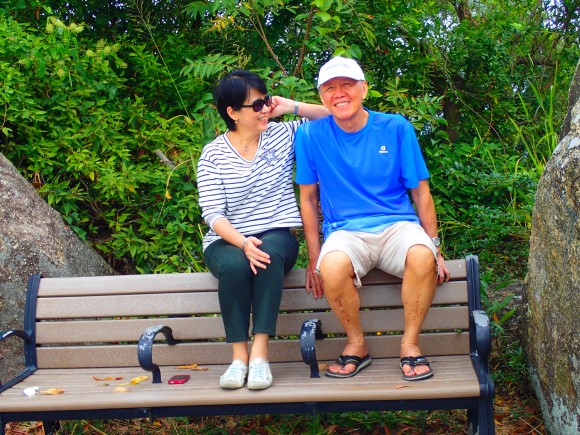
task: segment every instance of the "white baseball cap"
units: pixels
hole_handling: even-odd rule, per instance
[[[355,60],[338,56],[331,59],[322,66],[320,70],[317,85],[317,89],[326,82],[337,77],[345,77],[357,80],[365,80],[364,74],[361,68]]]

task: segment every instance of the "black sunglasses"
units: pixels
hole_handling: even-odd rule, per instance
[[[239,107],[250,107],[252,108],[254,112],[260,112],[263,108],[265,104],[266,107],[270,107],[272,102],[272,98],[270,95],[266,95],[263,99],[256,99],[252,104],[246,105],[242,105]]]

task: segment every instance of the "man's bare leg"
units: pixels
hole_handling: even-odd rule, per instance
[[[354,272],[350,258],[344,252],[334,251],[325,255],[320,264],[320,270],[323,281],[325,295],[329,305],[346,332],[347,338],[347,343],[343,351],[343,355],[350,355],[362,358],[366,356],[368,352],[360,322],[360,298],[353,280]],[[336,364],[329,367],[330,371],[342,374],[352,373],[355,369],[354,364],[348,364],[344,367]]]
[[[415,245],[410,248],[407,255],[402,287],[402,298],[404,310],[404,332],[401,342],[400,357],[422,355],[419,346],[419,334],[432,302],[437,283],[436,264],[434,256],[430,249],[422,245]],[[419,365],[413,369],[407,365],[403,365],[403,370],[405,375],[409,376],[420,375],[429,371],[429,366]]]

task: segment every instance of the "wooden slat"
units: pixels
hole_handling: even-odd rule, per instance
[[[187,273],[110,276],[86,277],[43,278],[40,283],[39,293],[40,297],[53,297],[74,295],[83,296],[111,294],[119,295],[129,294],[195,292],[217,289],[217,280],[208,272],[191,274]],[[364,284],[393,283],[401,282],[399,278],[392,277],[378,270],[373,270],[362,280]],[[305,283],[305,269],[294,269],[287,276],[285,282],[285,288],[303,288]],[[451,272],[453,280],[462,280],[466,279],[465,260],[446,260],[447,266]]]
[[[208,272],[194,274],[184,273],[106,276],[88,277],[44,278],[40,281],[39,296],[44,297],[52,297],[73,295],[84,296],[111,294],[119,295],[126,294],[133,294],[191,292],[213,290],[217,289],[217,280]]]
[[[38,299],[36,319],[88,318],[136,316],[147,316],[151,315],[162,316],[219,313],[219,305],[216,292],[201,292],[194,295],[185,293],[103,296],[72,297],[66,298],[59,297]]]
[[[188,317],[186,318],[95,320],[79,321],[41,322],[37,324],[37,343],[41,344],[111,342],[136,342],[147,327],[158,325],[171,326],[175,338],[181,340],[222,339],[225,335],[221,317]],[[278,336],[299,336],[302,322],[315,318],[321,319],[324,333],[343,333],[343,329],[332,312],[321,312],[319,313],[294,313],[280,314],[278,318],[277,332]],[[467,329],[469,325],[467,307],[436,307],[431,309],[423,326],[423,330],[446,330]],[[392,310],[374,310],[361,312],[361,319],[366,333],[401,331],[403,323],[403,309]],[[164,339],[161,334],[158,339]]]
[[[38,364],[39,368],[59,368],[115,367],[138,366],[136,345],[132,344],[124,345],[53,347],[37,347]],[[224,342],[212,342],[208,343],[182,343],[172,346],[157,342],[154,348],[154,360],[158,365],[209,364],[215,363],[224,364],[231,362],[231,346]],[[425,355],[444,354],[468,354],[468,333],[432,333],[421,337],[420,346]],[[286,340],[271,340],[269,348],[269,358],[272,362],[289,361],[302,361],[299,340],[285,339]],[[367,336],[367,344],[372,355],[378,357],[396,357],[399,353],[400,335]],[[347,340],[341,337],[321,340],[317,344],[317,356],[321,359],[334,359],[342,352]]]
[[[195,296],[185,293],[168,293],[133,295],[118,295],[59,297],[39,298],[37,309],[37,319],[43,320],[54,319],[74,319],[108,317],[139,316],[160,316],[220,313],[217,291],[195,292]],[[371,285],[360,289],[361,306],[371,308],[384,306],[391,307],[398,307],[402,305],[400,286],[394,285]],[[304,289],[285,289],[282,296],[281,311],[312,310],[325,310],[329,308],[325,298],[315,300],[312,296],[307,294]],[[467,303],[466,281],[446,283],[437,287],[433,304],[462,304]]]
[[[219,377],[226,369],[226,365],[210,365],[207,371],[190,371],[191,380],[184,385],[170,385],[165,382],[171,376],[185,371],[170,367],[162,367],[163,384],[152,384],[150,380],[128,386],[130,392],[122,394],[113,392],[115,387],[134,377],[148,374],[137,368],[73,370],[39,370],[24,381],[0,395],[0,412],[110,409],[139,407],[178,406],[229,404],[287,403],[385,400],[401,400],[479,397],[479,384],[472,368],[469,356],[458,356],[434,356],[430,358],[435,375],[431,379],[415,383],[407,383],[402,380],[397,358],[389,359],[374,359],[372,364],[355,377],[346,379],[334,379],[323,375],[319,378],[309,378],[309,368],[300,363],[288,363],[272,364],[274,383],[272,387],[259,393],[243,388],[235,391],[223,390],[219,387]],[[36,385],[42,390],[50,388],[64,389],[64,394],[55,396],[41,395],[30,398],[23,395],[22,389]],[[124,380],[104,382],[94,380],[93,376],[101,377],[114,376],[123,376]]]
[[[401,307],[402,303],[400,285],[391,285],[368,285],[359,289],[361,308],[392,307]],[[329,308],[326,298],[314,300],[312,296],[306,293],[304,289],[292,289],[283,291],[281,306],[281,311],[300,310],[323,310]],[[467,285],[466,281],[459,281],[445,283],[437,287],[433,302],[434,305],[453,304],[467,304]]]

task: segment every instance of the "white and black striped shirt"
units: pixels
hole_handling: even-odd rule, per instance
[[[200,206],[202,210],[202,217],[210,228],[203,241],[203,249],[220,238],[213,229],[214,222],[226,218],[242,234],[251,235],[275,228],[285,228],[301,226],[301,220],[296,201],[292,179],[292,173],[294,161],[294,137],[297,129],[306,119],[294,121],[269,124],[267,129],[261,134],[257,151],[253,160],[249,161],[242,158],[223,134],[205,146],[198,163],[197,180]]]

